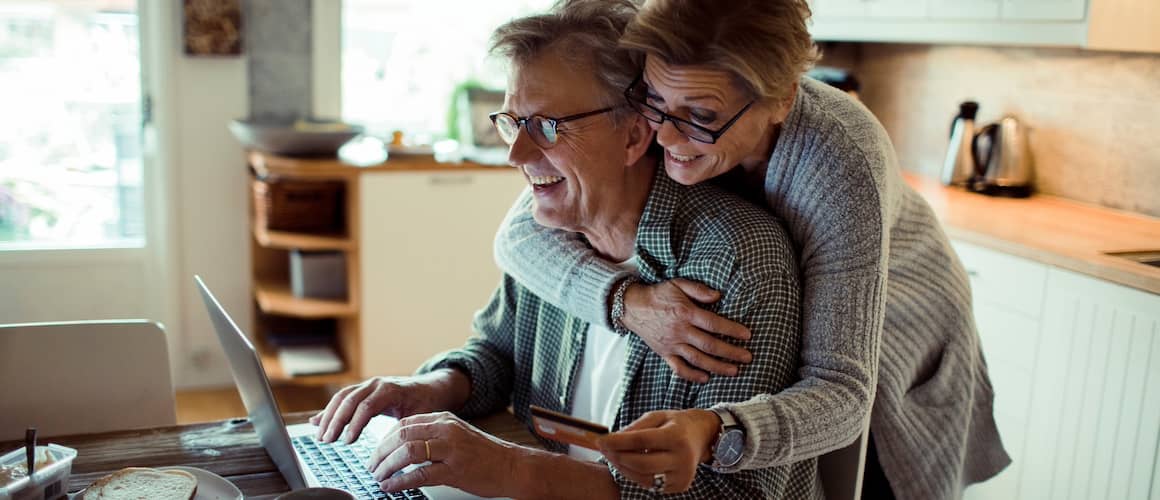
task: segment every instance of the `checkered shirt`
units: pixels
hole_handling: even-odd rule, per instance
[[[724,299],[708,309],[751,328],[751,340],[730,342],[749,348],[755,358],[734,377],[713,376],[706,385],[694,384],[675,375],[665,362],[636,336],[630,336],[625,373],[625,391],[613,429],[624,427],[650,410],[708,408],[718,403],[744,401],[759,393],[776,393],[795,383],[799,359],[799,315],[800,289],[794,252],[787,234],[769,213],[707,183],[683,187],[658,170],[638,228],[635,250],[641,279],[650,284],[677,278],[696,280],[723,292]],[[473,326],[476,333],[463,348],[443,353],[428,361],[419,372],[451,367],[465,372],[473,382],[469,402],[459,412],[465,419],[490,414],[511,405],[517,418],[530,426],[529,404],[569,413],[589,324],[540,299],[506,274],[487,306],[476,314]],[[700,466],[691,489],[672,498],[821,498],[816,472],[816,460],[812,459],[789,465],[725,474]],[[624,498],[650,498],[655,496],[609,466]],[[566,445],[543,439],[545,448],[566,453]]]

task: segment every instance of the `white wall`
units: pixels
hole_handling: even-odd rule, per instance
[[[175,136],[170,174],[175,185],[175,198],[167,204],[175,210],[173,293],[176,299],[181,345],[176,357],[175,384],[179,387],[232,384],[232,378],[200,297],[194,287],[193,274],[200,274],[239,325],[246,329],[251,322],[248,217],[248,175],[241,148],[228,132],[226,125],[232,119],[247,116],[249,107],[246,57],[192,58],[181,54],[179,12],[174,12],[166,42],[172,62],[172,72],[168,77],[173,86],[174,99],[165,105],[173,114],[172,128]]]

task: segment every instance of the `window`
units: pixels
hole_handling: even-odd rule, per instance
[[[25,0],[0,3],[0,129],[0,250],[55,247],[110,247],[143,246],[144,229],[140,127],[142,119],[138,19],[135,0]]]
[[[466,85],[477,84],[488,88],[503,89],[507,73],[499,61],[487,58],[488,42],[493,29],[515,17],[547,10],[555,0],[507,0],[487,2],[472,0],[344,0],[342,11],[342,118],[350,122],[363,124],[372,135],[387,137],[395,130],[402,130],[410,140],[422,143],[449,136],[449,112],[456,90]]]

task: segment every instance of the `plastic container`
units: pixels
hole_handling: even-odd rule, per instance
[[[78,452],[74,449],[53,444],[37,447],[37,467],[31,479],[26,474],[26,457],[24,448],[17,449],[0,457],[0,500],[53,500],[67,497],[71,466]],[[46,461],[51,463],[40,466]]]

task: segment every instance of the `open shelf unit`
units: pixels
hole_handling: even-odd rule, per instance
[[[342,214],[344,231],[339,234],[316,234],[270,229],[263,224],[265,217],[256,216],[257,208],[251,196],[250,221],[253,243],[251,247],[252,276],[251,285],[255,311],[253,328],[254,342],[271,382],[310,386],[331,386],[352,383],[361,379],[360,332],[360,307],[359,196],[358,168],[329,159],[289,159],[257,152],[248,152],[247,158],[250,169],[260,177],[296,181],[341,182],[343,186]],[[271,315],[308,320],[334,318],[336,326],[334,348],[343,362],[344,370],[338,373],[290,376],[285,372],[279,359],[277,348],[266,339]],[[320,299],[295,296],[290,287],[290,252],[296,249],[306,251],[336,251],[345,255],[347,295],[345,299]]]

